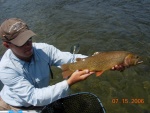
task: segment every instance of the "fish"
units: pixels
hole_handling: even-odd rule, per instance
[[[74,72],[77,70],[82,70],[87,69],[92,72],[95,72],[96,76],[100,76],[104,72],[107,70],[109,70],[116,65],[121,65],[125,67],[133,66],[139,64],[141,64],[143,62],[139,56],[131,52],[125,51],[109,51],[105,52],[96,52],[91,56],[84,58],[77,58],[76,61],[77,62],[69,63],[61,65],[62,73],[63,78],[67,78],[68,77]]]

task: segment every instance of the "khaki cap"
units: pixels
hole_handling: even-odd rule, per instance
[[[6,20],[1,24],[0,29],[0,36],[4,42],[5,41],[10,42],[14,44],[14,45],[21,46],[26,43],[28,39],[35,35],[36,35],[33,31],[29,30],[29,29],[26,23],[24,22],[20,19],[15,18],[11,18]]]

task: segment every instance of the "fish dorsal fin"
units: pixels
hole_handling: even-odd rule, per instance
[[[95,52],[92,56],[98,55],[99,54],[103,52]]]

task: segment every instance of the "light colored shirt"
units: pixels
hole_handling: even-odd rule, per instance
[[[7,103],[13,106],[23,106],[27,107],[32,105],[37,106],[43,106],[48,104],[60,98],[62,98],[67,95],[69,88],[69,87],[66,80],[63,81],[51,86],[49,86],[50,80],[50,70],[49,65],[56,66],[60,66],[63,64],[72,62],[75,58],[79,57],[82,58],[86,56],[80,54],[76,54],[74,58],[71,53],[67,52],[63,52],[54,47],[54,46],[43,43],[33,43],[33,47],[34,55],[31,61],[32,62],[26,62],[21,60],[16,57],[10,49],[7,50],[3,56],[0,62],[0,79],[4,85],[3,89],[1,91],[1,98]]]

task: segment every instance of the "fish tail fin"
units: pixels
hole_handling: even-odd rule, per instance
[[[62,72],[63,70],[62,74],[63,78],[67,78],[68,77],[73,73],[69,68],[69,64],[64,64],[61,66]]]

